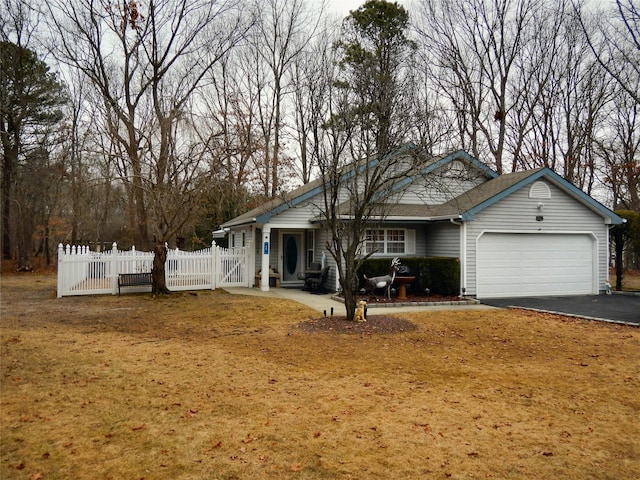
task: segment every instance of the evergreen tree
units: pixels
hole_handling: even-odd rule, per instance
[[[384,0],[369,0],[356,10],[350,12],[344,23],[344,39],[336,44],[341,54],[340,64],[342,75],[338,82],[339,86],[349,91],[352,103],[347,111],[341,112],[342,116],[356,122],[366,154],[384,155],[402,142],[407,118],[405,82],[405,68],[416,44],[408,38],[409,13],[396,2],[392,3]],[[375,146],[375,151],[371,151],[371,146]]]
[[[65,88],[48,66],[31,50],[7,41],[0,41],[0,139],[2,147],[2,254],[4,259],[11,259],[13,255],[12,205],[22,200],[13,196],[17,174],[22,162],[28,162],[41,150],[40,139],[42,133],[46,128],[59,122],[63,116],[61,108],[66,102]],[[26,247],[18,245],[22,263],[26,262],[30,253]]]

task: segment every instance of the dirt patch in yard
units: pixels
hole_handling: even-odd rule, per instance
[[[326,333],[340,333],[366,335],[377,333],[397,333],[408,332],[416,330],[418,326],[407,320],[393,316],[383,315],[368,315],[366,322],[361,322],[347,321],[346,317],[333,316],[331,317],[322,317],[306,321],[299,324],[298,328],[304,331],[315,333],[321,332]]]
[[[294,302],[274,298],[230,295],[220,291],[185,292],[154,298],[149,293],[55,299],[55,276],[24,274],[0,277],[0,479],[96,478],[195,479],[379,479],[398,478],[459,479],[466,478],[598,480],[640,478],[640,329],[515,310],[435,311],[382,315],[369,311],[370,320],[361,328],[373,328],[378,320],[387,328],[354,333],[354,324],[338,318],[319,319],[316,311]]]

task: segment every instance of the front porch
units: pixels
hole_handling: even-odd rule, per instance
[[[331,267],[333,262],[318,246],[326,242],[322,230],[308,224],[303,228],[294,225],[276,226],[267,224],[255,229],[256,248],[254,249],[255,257],[252,263],[254,270],[255,286],[264,291],[277,287],[302,289],[305,285],[305,273],[311,270],[317,269],[317,265],[323,262]],[[330,268],[331,273],[326,282],[327,290],[336,291],[336,285],[335,268]]]

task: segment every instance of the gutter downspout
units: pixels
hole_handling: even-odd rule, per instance
[[[451,218],[450,221],[451,223],[460,227],[459,243],[460,261],[460,296],[465,296],[466,290],[467,276],[466,261],[467,257],[466,238],[466,222],[459,222]]]

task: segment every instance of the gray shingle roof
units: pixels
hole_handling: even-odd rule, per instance
[[[610,218],[613,223],[621,223],[621,219],[608,209],[547,168],[542,167],[531,170],[495,176],[494,172],[464,152],[460,151],[426,159],[422,167],[426,173],[459,156],[466,157],[485,173],[490,179],[453,199],[439,205],[379,203],[371,214],[390,220],[413,220],[432,221],[440,219],[457,219],[469,220],[482,209],[541,177],[546,177],[576,198],[605,217]],[[322,192],[323,183],[321,177],[280,197],[267,202],[260,206],[223,224],[223,228],[252,223],[267,223],[271,217],[299,204]],[[413,145],[408,145],[397,151],[395,155],[408,153],[422,155],[418,148]],[[349,202],[345,202],[338,208],[338,213],[347,219],[351,212]],[[309,221],[322,221],[321,216]],[[414,179],[406,179],[410,183]]]
[[[457,218],[512,187],[543,169],[539,168],[532,170],[502,175],[487,181],[451,200],[445,203],[438,205],[410,204],[378,204],[377,215],[381,215],[388,219],[407,219],[433,220],[441,218]],[[340,206],[339,214],[348,217],[349,213],[349,206],[346,202]]]
[[[309,183],[295,189],[285,194],[281,197],[273,199],[223,224],[222,227],[226,228],[256,222],[261,216],[265,219],[286,209],[296,204],[300,200],[321,192],[323,181],[321,177]],[[468,160],[476,163],[476,167],[485,172],[489,176],[496,174],[487,167],[471,157],[465,152],[460,150],[446,153],[438,156],[425,158],[422,150],[418,147],[412,144],[407,144],[390,155],[394,156],[407,154],[411,154],[423,156],[424,160],[420,168],[422,169],[437,165],[444,161],[452,160],[455,157],[467,157]],[[393,205],[392,208],[397,209],[413,210],[415,214],[424,217],[424,210],[425,206],[399,205]],[[349,208],[346,204],[340,208]],[[353,165],[346,170],[354,168]],[[415,216],[412,214],[407,214],[407,216]]]

